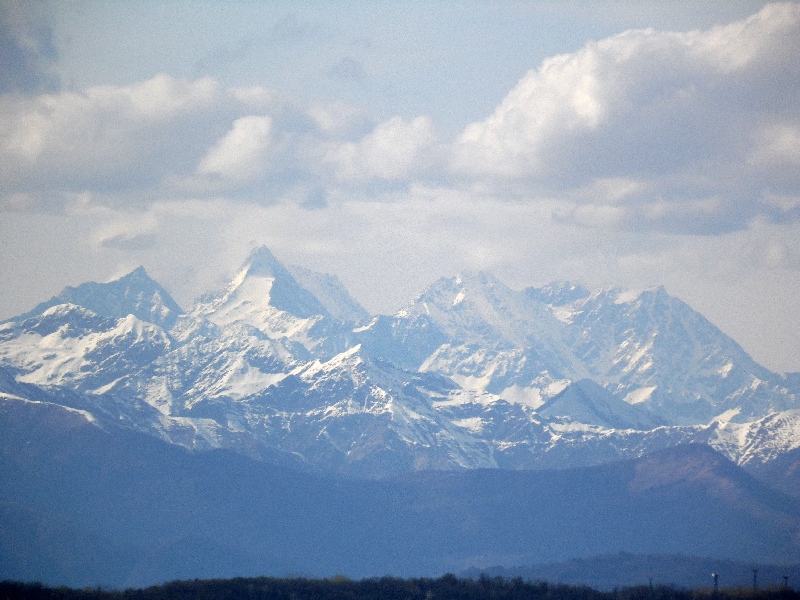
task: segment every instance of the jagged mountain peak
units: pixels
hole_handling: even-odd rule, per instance
[[[648,287],[603,287],[591,291],[587,290],[583,293],[578,293],[578,288],[572,299],[564,301],[562,305],[580,306],[584,304],[604,304],[635,308],[660,303],[680,305],[686,305],[677,298],[669,293],[662,284]],[[558,305],[552,302],[553,307]]]
[[[329,316],[329,312],[314,294],[299,284],[285,266],[263,245],[253,251],[238,272],[225,289],[221,292],[204,296],[198,302],[195,309],[195,314],[221,322],[245,321],[260,327],[257,323],[263,324],[263,319],[276,309],[302,319],[318,316]]]
[[[26,381],[92,392],[90,408],[118,401],[118,412],[137,422],[135,406],[153,406],[164,419],[146,426],[156,434],[184,443],[298,452],[306,462],[328,469],[379,474],[385,463],[392,470],[490,465],[529,468],[609,460],[688,440],[707,439],[710,417],[725,415],[726,427],[718,426],[714,437],[730,456],[741,457],[752,439],[765,448],[756,428],[738,427],[774,412],[797,408],[800,395],[795,378],[777,378],[754,365],[738,347],[691,308],[659,287],[631,292],[611,288],[592,293],[570,282],[517,291],[487,272],[467,272],[437,280],[399,315],[378,317],[357,327],[345,312],[360,313],[336,277],[285,265],[266,247],[254,249],[225,289],[208,297],[164,335],[151,312],[169,298],[141,267],[112,282],[70,288],[28,322],[12,322],[0,328],[0,363],[13,366]],[[796,427],[794,420],[785,419],[763,428],[779,453]],[[187,426],[197,432],[184,439]],[[451,446],[440,445],[443,434]]]
[[[633,406],[618,398],[590,379],[582,379],[572,383],[538,409],[539,414],[548,417],[566,416],[575,421],[591,425],[615,429],[627,429],[650,430],[663,424],[644,409]]]
[[[274,277],[281,277],[289,275],[289,273],[285,266],[281,263],[267,247],[262,245],[255,248],[246,260],[240,273],[244,272],[249,276]]]
[[[140,265],[131,271],[127,274],[112,281],[144,282],[152,279],[147,272],[144,266]]]
[[[495,277],[489,273],[481,271],[473,272],[467,271],[451,277],[442,277],[432,284],[406,307],[401,313],[410,314],[417,312],[423,312],[430,314],[432,306],[441,311],[448,311],[456,307],[464,308],[468,306],[484,310],[516,293]]]
[[[126,317],[131,314],[143,321],[156,324],[167,330],[171,328],[184,312],[177,303],[161,285],[149,276],[142,265],[123,276],[107,283],[87,282],[75,287],[68,286],[61,293],[15,319],[20,320],[41,314],[52,307],[62,304],[72,304],[88,309],[100,316],[118,319]]]
[[[554,306],[563,306],[588,297],[592,294],[589,290],[581,285],[570,282],[553,282],[541,287],[528,287],[523,292],[530,298],[537,301]]]
[[[288,265],[287,268],[298,283],[304,288],[312,292],[334,318],[344,321],[359,323],[365,323],[370,319],[370,315],[350,294],[336,275],[321,273],[295,265]]]
[[[489,344],[503,339],[514,344],[527,345],[531,336],[542,337],[545,333],[556,335],[555,320],[547,307],[530,299],[524,292],[514,290],[490,273],[484,272],[465,272],[453,277],[439,279],[397,315],[401,317],[413,317],[419,315],[427,315],[444,331],[457,337],[465,333],[469,336],[476,336]]]

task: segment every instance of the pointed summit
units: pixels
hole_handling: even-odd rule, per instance
[[[607,428],[649,430],[663,424],[644,409],[638,408],[616,397],[591,379],[583,379],[572,383],[538,409],[539,414],[548,417],[566,417],[578,422]]]
[[[246,270],[248,276],[276,277],[281,277],[289,275],[288,271],[271,252],[267,247],[262,245],[253,250],[243,266],[243,270]]]
[[[513,290],[491,274],[483,272],[466,272],[454,277],[439,279],[397,316],[405,317],[419,315],[427,315],[447,334],[462,339],[469,338],[487,345],[493,345],[497,343],[527,345],[531,337],[538,337],[546,330],[552,329],[554,319],[546,307],[530,300],[524,293]]]
[[[144,266],[140,265],[128,274],[121,277],[114,281],[125,280],[147,280],[151,279],[145,270]]]
[[[328,312],[321,302],[309,291],[300,285],[282,263],[264,246],[259,246],[250,255],[237,274],[222,293],[201,298],[197,308],[199,314],[209,316],[216,322],[229,322],[242,320],[254,324],[262,322],[266,312],[276,309],[300,318],[308,318],[316,316],[329,316]]]
[[[132,315],[143,321],[153,323],[167,330],[173,326],[178,317],[184,312],[164,288],[149,276],[144,267],[140,266],[121,278],[107,283],[87,282],[76,287],[68,286],[58,295],[38,305],[34,309],[14,320],[19,320],[40,314],[54,306],[62,304],[74,304],[90,310],[98,315],[117,319]]]

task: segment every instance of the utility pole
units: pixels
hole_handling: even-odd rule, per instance
[[[757,578],[758,568],[753,568],[753,590],[756,591],[757,589]]]

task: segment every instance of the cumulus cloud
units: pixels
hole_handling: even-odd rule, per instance
[[[714,234],[745,228],[758,217],[786,223],[800,218],[800,102],[800,4],[773,4],[745,20],[703,31],[671,32],[632,30],[588,44],[576,52],[549,58],[519,81],[486,119],[468,125],[454,140],[440,140],[430,116],[395,116],[381,121],[369,120],[366,110],[336,101],[300,105],[264,87],[226,88],[213,79],[184,80],[164,74],[128,85],[94,87],[34,95],[0,94],[0,210],[23,211],[50,205],[62,206],[66,194],[87,191],[104,203],[148,205],[160,198],[184,199],[223,196],[265,205],[280,202],[320,208],[354,193],[396,200],[417,185],[447,185],[465,194],[478,192],[551,203],[553,221],[596,228],[657,230],[677,233]]]
[[[421,116],[409,121],[397,116],[380,124],[358,141],[340,144],[329,151],[323,160],[334,166],[337,178],[344,181],[365,181],[373,179],[389,181],[404,180],[420,174],[431,162],[430,152],[436,140],[433,123],[429,117]]]
[[[126,86],[97,86],[78,92],[66,91],[27,98],[16,95],[0,95],[0,190],[8,194],[30,191],[45,192],[63,192],[86,190],[126,190],[147,188],[156,184],[166,173],[193,168],[199,158],[197,154],[211,142],[211,134],[202,124],[214,115],[219,120],[224,93],[212,79],[203,79],[191,82],[160,75],[149,80]]]
[[[712,232],[745,227],[755,215],[765,213],[763,198],[767,192],[798,194],[800,187],[797,165],[800,119],[800,4],[773,4],[746,20],[708,30],[679,33],[635,29],[587,45],[577,52],[546,59],[538,69],[529,72],[485,120],[468,125],[452,148],[451,169],[462,177],[524,190],[545,190],[574,205],[559,216],[607,224]]]
[[[308,108],[307,113],[319,130],[328,136],[345,138],[351,134],[355,137],[366,134],[371,128],[364,109],[345,102],[330,101],[323,103],[315,103]]]
[[[197,172],[202,175],[212,175],[234,180],[249,180],[263,173],[266,169],[267,152],[270,144],[270,135],[272,127],[272,119],[268,116],[254,116],[250,115],[235,120],[232,127],[208,152],[197,167]]]
[[[40,94],[29,98],[15,94],[0,95],[0,210],[63,207],[70,193],[90,192],[97,202],[146,205],[166,195],[173,198],[222,195],[267,204],[282,201],[313,207],[325,206],[330,193],[341,187],[369,186],[371,182],[410,181],[431,167],[430,150],[436,139],[432,120],[425,116],[407,120],[397,116],[377,125],[370,124],[363,112],[341,102],[317,103],[303,109],[265,88],[224,88],[211,78],[188,81],[164,74],[125,86],[96,86],[82,90]]]
[[[754,135],[755,143],[752,152],[748,158],[750,163],[760,168],[768,169],[774,166],[780,170],[784,167],[795,168],[800,168],[800,123],[786,123],[769,124],[757,130]]]

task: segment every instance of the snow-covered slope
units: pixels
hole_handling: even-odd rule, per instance
[[[582,294],[573,290],[565,297],[556,287],[548,305],[564,325],[562,334],[571,351],[587,369],[591,378],[628,403],[647,409],[671,424],[702,424],[724,413],[736,412],[738,420],[748,420],[797,405],[797,394],[790,391],[784,380],[755,363],[742,348],[685,303],[667,294],[663,287],[635,293],[613,290]],[[526,294],[546,300],[547,290],[526,290]]]
[[[480,273],[440,279],[399,314],[399,318],[411,320],[427,315],[447,340],[421,363],[420,370],[448,375],[464,388],[494,393],[509,401],[522,403],[535,408],[565,388],[571,380],[585,376],[585,369],[575,360],[562,340],[560,324],[546,307],[509,288],[489,274]]]
[[[339,279],[335,275],[319,273],[296,265],[292,265],[287,267],[294,279],[305,289],[310,291],[320,302],[331,316],[341,321],[359,323],[370,320],[370,314],[355,300],[349,294]]]
[[[165,290],[147,274],[143,267],[139,267],[125,276],[112,282],[104,283],[88,282],[75,287],[67,287],[58,295],[40,304],[30,311],[16,318],[17,321],[44,313],[49,308],[64,304],[74,304],[85,308],[100,316],[115,318],[123,318],[130,314],[136,316],[139,320],[155,324],[167,329],[173,326],[183,311]]]
[[[310,291],[299,284],[288,270],[264,247],[258,247],[250,256],[238,273],[222,291],[205,295],[199,299],[191,313],[195,321],[208,321],[223,329],[236,325],[248,325],[273,340],[278,340],[294,353],[303,358],[318,357],[330,358],[348,347],[352,324],[333,317],[324,304]],[[330,301],[335,312],[341,312],[346,302],[333,291],[336,287],[332,284],[326,288],[326,299]],[[307,273],[307,278],[315,280],[315,287],[322,287],[318,279]]]
[[[327,315],[327,310],[313,294],[300,286],[286,268],[263,246],[253,252],[243,267],[223,291],[202,297],[193,311],[194,316],[207,319],[219,325],[235,322],[245,322],[275,336],[286,336],[304,325],[308,320]]]
[[[17,322],[10,322],[0,325],[0,363],[13,365],[21,371],[18,380],[43,385],[70,386],[77,390],[101,392],[105,386],[153,361],[170,349],[171,341],[162,328],[154,324],[144,322],[132,314],[117,319],[102,317],[83,307],[72,304],[59,304],[46,309],[43,313]]]
[[[369,318],[335,278],[284,266],[265,248],[258,248],[222,291],[202,297],[187,314],[141,268],[113,283],[81,285],[0,326],[0,393],[10,400],[51,402],[84,412],[99,423],[136,429],[195,450],[226,447],[251,456],[295,466],[373,477],[420,469],[549,468],[599,464],[689,442],[710,444],[740,464],[761,464],[800,446],[800,380],[778,376],[757,365],[743,350],[695,311],[660,288],[633,293],[610,290],[593,292],[567,284],[515,291],[485,272],[438,280],[397,315]]]

